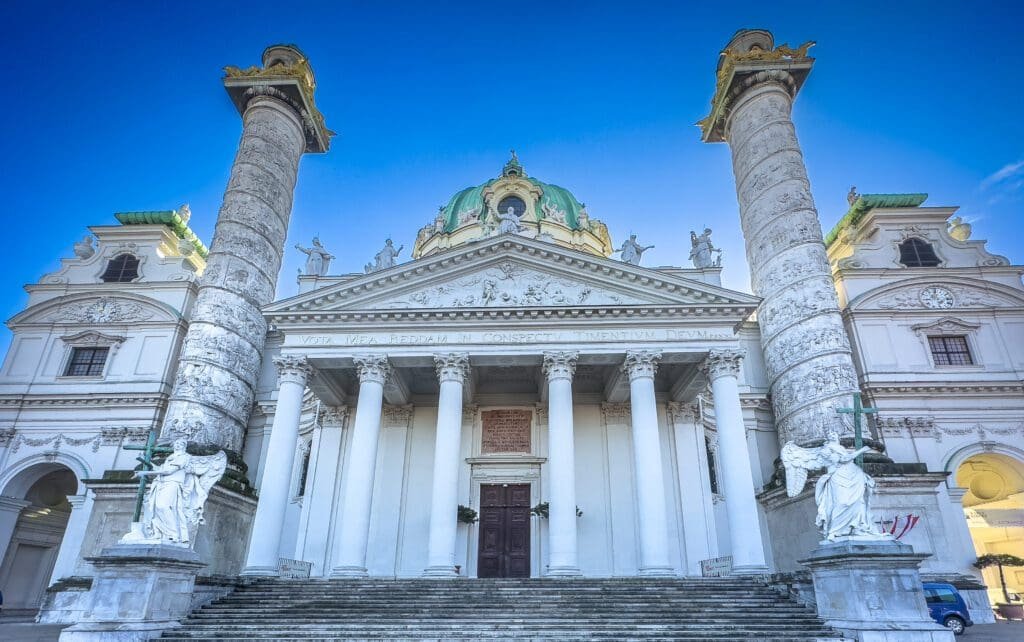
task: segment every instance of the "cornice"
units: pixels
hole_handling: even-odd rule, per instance
[[[43,396],[33,395],[0,396],[0,407],[39,406],[59,407],[64,406],[70,407],[87,406],[148,406],[153,405],[162,407],[167,404],[168,394],[139,396],[135,395],[47,395]]]
[[[1024,384],[1017,382],[993,382],[984,384],[976,383],[956,383],[934,384],[921,383],[915,384],[863,384],[862,388],[870,395],[932,395],[948,393],[953,394],[973,394],[978,395],[1001,394],[1013,394],[1024,395]]]

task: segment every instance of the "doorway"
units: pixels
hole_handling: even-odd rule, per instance
[[[530,577],[530,484],[492,484],[480,486],[479,546],[477,573],[479,578],[509,578]]]

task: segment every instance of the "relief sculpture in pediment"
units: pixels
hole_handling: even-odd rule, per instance
[[[375,306],[386,309],[405,308],[484,307],[513,306],[567,306],[597,304],[620,304],[637,303],[619,294],[595,288],[589,284],[540,272],[508,261],[466,277],[417,291],[398,299],[385,301]]]

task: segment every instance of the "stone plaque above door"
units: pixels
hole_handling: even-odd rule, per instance
[[[482,423],[482,433],[481,454],[508,453],[531,453],[531,433],[532,411],[523,409],[499,409],[482,411],[481,415]]]

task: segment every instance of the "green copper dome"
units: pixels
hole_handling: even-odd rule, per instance
[[[523,177],[542,191],[535,212],[537,220],[545,219],[545,211],[558,210],[565,213],[565,224],[572,229],[581,229],[580,214],[584,207],[569,190],[557,185],[542,182],[532,177]],[[492,179],[477,186],[465,188],[454,194],[441,212],[445,220],[443,232],[452,232],[459,224],[460,216],[469,211],[479,209],[476,213],[482,221],[487,219],[487,209],[484,205],[483,191],[500,179]]]

